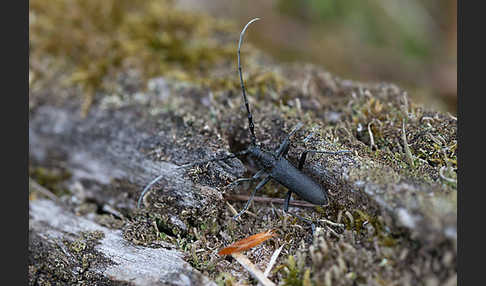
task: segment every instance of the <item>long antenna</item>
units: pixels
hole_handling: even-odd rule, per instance
[[[238,67],[242,91],[245,105],[248,115],[249,126],[251,138],[251,143],[254,147],[256,144],[256,137],[254,131],[254,125],[248,102],[246,95],[242,73],[241,63],[240,58],[240,50],[243,37],[246,30],[250,24],[260,19],[261,18],[254,18],[246,24],[242,31],[240,35],[238,46]]]

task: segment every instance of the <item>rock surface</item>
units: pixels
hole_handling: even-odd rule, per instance
[[[183,260],[182,253],[175,250],[173,245],[168,248],[159,248],[155,249],[132,245],[123,239],[122,231],[110,229],[99,225],[88,218],[77,216],[68,212],[60,206],[49,200],[40,199],[30,203],[29,217],[29,231],[31,235],[53,246],[66,244],[72,246],[76,242],[75,238],[79,237],[82,233],[91,233],[96,232],[101,234],[99,239],[91,251],[95,257],[90,262],[91,266],[86,269],[76,269],[76,265],[65,265],[72,268],[71,271],[80,273],[87,271],[107,278],[112,281],[120,281],[129,282],[135,285],[216,285],[193,269],[188,263]],[[67,256],[74,248],[64,247]],[[35,252],[40,250],[32,250]]]

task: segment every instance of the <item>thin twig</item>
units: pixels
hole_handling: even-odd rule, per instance
[[[457,117],[454,116],[448,112],[447,111],[447,115],[452,119],[456,121],[457,121]]]
[[[272,255],[268,265],[267,266],[266,270],[264,272],[264,276],[267,277],[268,277],[269,274],[274,265],[275,264],[278,257],[285,244],[282,244]]]
[[[265,286],[271,286],[276,285],[276,284],[269,280],[262,271],[261,271],[243,254],[239,252],[236,252],[231,254],[233,258],[239,262],[247,271],[249,271],[252,276],[256,278],[259,282]]]
[[[449,182],[453,183],[457,183],[457,180],[452,178],[446,177],[444,174],[444,170],[449,167],[443,166],[442,166],[439,171],[439,174],[442,179]]]
[[[238,213],[234,207],[229,203],[226,201],[226,204],[230,210],[233,214],[233,216],[237,215]]]
[[[297,112],[300,117],[302,114],[302,110],[301,103],[299,98],[296,98],[295,100]]]
[[[256,202],[271,203],[284,204],[285,200],[283,199],[278,198],[258,197],[254,197],[253,201]],[[246,195],[225,195],[225,199],[231,201],[247,201],[250,197]],[[303,207],[315,207],[316,205],[300,200],[293,200],[289,202],[289,205]]]
[[[325,226],[326,230],[333,234],[338,238],[340,237],[339,234],[338,234],[331,228],[327,226],[326,227]]]
[[[421,121],[426,121],[424,120],[430,121],[434,121],[436,120],[432,117],[427,116],[423,116],[420,120]]]
[[[319,219],[320,222],[323,222],[330,225],[340,227],[345,227],[345,225],[340,223],[333,222],[329,220],[325,219]]]
[[[414,166],[413,156],[408,145],[407,138],[405,130],[405,121],[402,120],[402,138],[404,146],[406,157],[408,161],[410,166],[413,168]]]
[[[104,204],[102,208],[103,211],[108,213],[112,215],[121,219],[125,218],[124,217],[123,214],[116,210],[114,208],[107,204]]]
[[[375,144],[373,134],[371,130],[371,125],[373,122],[372,120],[368,125],[368,131],[370,138],[370,147],[373,151],[373,146],[376,150],[377,148]]]
[[[226,201],[226,203],[230,210],[233,214],[233,216],[237,215],[238,213],[234,207]],[[243,213],[245,213],[255,218],[257,218],[259,217],[255,214],[247,210]]]
[[[350,225],[353,226],[354,224],[354,219],[352,215],[349,211],[346,211],[345,214],[348,218],[350,221]]]
[[[339,210],[337,218],[337,223],[339,224],[341,222],[342,218],[343,211],[341,210]]]
[[[311,78],[310,74],[309,76],[308,74],[304,80],[302,87],[302,92],[305,96],[306,95],[310,94],[309,90],[309,86]]]
[[[407,118],[409,118],[409,114],[408,110],[409,108],[407,95],[405,92],[403,95],[404,103],[403,110]]]
[[[46,196],[52,200],[55,201],[59,200],[58,199],[58,197],[49,190],[39,184],[34,180],[30,177],[29,178],[29,185],[35,189],[42,194]]]

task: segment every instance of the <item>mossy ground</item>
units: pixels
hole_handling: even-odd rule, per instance
[[[239,85],[238,77],[227,73],[227,67],[234,64],[234,42],[236,41],[235,26],[231,23],[176,9],[173,0],[125,1],[103,1],[55,0],[47,4],[42,1],[29,1],[30,58],[29,67],[29,81],[31,90],[40,88],[39,83],[47,84],[54,76],[59,83],[69,86],[78,85],[82,90],[84,101],[82,113],[86,114],[94,99],[95,93],[102,91],[108,94],[117,93],[116,87],[122,71],[136,70],[143,84],[150,78],[163,75],[177,80],[193,82],[214,90],[233,89]],[[253,73],[248,87],[250,91],[265,91],[268,85],[279,86],[281,82],[275,73],[261,70],[257,73]],[[258,53],[249,46],[245,48],[252,53]],[[249,64],[246,69],[252,69]]]
[[[98,264],[110,264],[110,259],[102,256],[94,248],[99,239],[103,238],[103,232],[92,232],[80,233],[78,237],[69,237],[60,242],[55,246],[49,244],[35,234],[29,236],[29,285],[63,285],[67,284],[76,285],[115,285],[112,281],[100,274],[90,270],[91,267],[95,267]],[[116,283],[116,285],[124,285],[126,283]]]
[[[405,179],[430,184],[437,193],[450,194],[456,192],[457,164],[456,118],[426,109],[408,101],[406,93],[392,84],[366,85],[341,80],[313,66],[277,66],[246,43],[243,64],[258,139],[266,149],[274,150],[297,121],[304,123],[305,128],[294,136],[289,158],[295,162],[301,149],[354,150],[350,158],[310,156],[304,170],[315,179],[322,180],[322,171],[327,166],[355,166],[345,179],[335,169],[329,169],[323,184],[330,190],[330,204],[326,207],[291,209],[318,222],[319,229],[313,237],[308,226],[282,213],[280,205],[254,204],[250,209],[251,215],[244,215],[240,221],[233,221],[230,203],[237,211],[245,203],[226,202],[221,194],[227,192],[224,187],[235,178],[213,163],[188,169],[185,176],[198,187],[198,200],[208,202],[195,207],[181,208],[172,203],[179,198],[149,192],[144,210],[125,210],[122,221],[105,223],[122,230],[126,241],[149,247],[167,247],[167,243],[175,245],[195,268],[224,285],[239,281],[256,283],[233,259],[216,255],[219,249],[236,240],[272,228],[278,229],[279,236],[248,252],[248,257],[263,269],[275,249],[286,244],[270,277],[286,285],[342,285],[441,284],[454,283],[456,254],[453,246],[446,244],[426,252],[406,229],[390,228],[377,203],[362,193],[340,192],[346,181],[372,181],[379,185],[397,184]],[[66,97],[83,95],[82,113],[87,114],[91,105],[97,101],[101,104],[114,96],[123,104],[124,94],[145,93],[147,81],[155,76],[163,76],[176,85],[181,97],[170,97],[150,108],[149,115],[161,119],[154,128],[164,132],[171,141],[159,142],[146,150],[154,159],[179,164],[213,154],[201,154],[202,146],[218,150],[239,151],[249,143],[236,70],[236,41],[240,31],[231,24],[176,10],[171,1],[49,1],[30,1],[31,56],[30,63],[30,105],[32,109],[43,100],[39,91],[56,86],[54,79],[67,83],[62,89],[81,87]],[[46,188],[59,190],[58,183],[69,178],[58,174],[57,179],[40,167],[32,166],[30,175]],[[115,182],[112,188],[128,192],[127,200],[136,200],[137,190],[128,182]],[[284,188],[275,183],[268,184],[260,195],[282,197]],[[84,253],[90,244],[81,239],[69,248]],[[244,160],[247,177],[254,173],[253,162]],[[51,248],[42,253],[35,252],[30,256],[61,254]],[[45,272],[58,279],[66,274],[56,273],[50,265]],[[28,269],[35,275],[41,270],[33,261]],[[322,218],[336,223],[328,224]],[[138,75],[135,81],[130,75]]]

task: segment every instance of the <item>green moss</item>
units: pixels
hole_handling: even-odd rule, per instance
[[[239,285],[234,277],[230,274],[226,272],[222,272],[216,276],[215,280],[214,280],[218,286],[228,286]]]
[[[457,129],[455,119],[445,116],[408,102],[406,95],[396,94],[399,89],[390,87],[374,90],[360,89],[356,92],[358,96],[348,108],[351,115],[351,130],[357,130],[357,139],[366,145],[365,152],[384,165],[390,166],[399,176],[416,178],[430,183],[439,179],[439,170],[446,167],[455,172],[457,168],[456,145],[457,147],[456,133]],[[375,178],[377,182],[386,180],[386,178]],[[402,137],[405,132],[406,138]]]
[[[45,77],[55,70],[61,70],[68,76],[64,84],[71,85],[79,84],[83,88],[84,96],[83,115],[92,103],[95,92],[102,90],[112,93],[117,91],[114,87],[120,73],[132,69],[139,71],[142,83],[155,76],[164,76],[181,81],[189,81],[214,90],[233,90],[239,88],[239,82],[234,65],[236,61],[236,46],[234,41],[239,29],[229,22],[208,17],[204,15],[177,9],[172,0],[115,0],[100,1],[90,0],[56,0],[47,2],[36,0],[29,2],[30,23],[29,21],[31,74],[33,79]],[[259,93],[263,94],[271,90],[278,90],[283,84],[283,79],[274,72],[268,72],[257,70],[248,76],[248,91],[253,94]],[[54,59],[47,70],[39,68],[46,58]],[[244,57],[245,72],[251,71],[253,64],[246,65],[247,61]],[[217,71],[222,68],[230,67],[235,73]],[[245,47],[245,53],[256,54],[250,47]]]
[[[110,261],[94,251],[94,247],[99,243],[98,241],[104,237],[104,233],[100,231],[94,231],[92,232],[81,232],[77,238],[73,241],[67,240],[63,240],[63,244],[67,247],[70,255],[66,255],[65,249],[58,244],[58,248],[51,248],[49,252],[44,251],[40,251],[40,256],[47,256],[50,258],[44,260],[40,273],[49,273],[51,279],[58,281],[59,280],[65,282],[72,281],[91,280],[95,278],[91,272],[90,274],[90,266],[95,263],[107,263]],[[72,270],[80,267],[79,273]]]
[[[78,253],[86,249],[86,244],[83,240],[85,239],[80,239],[76,240],[70,244],[70,250],[75,252]]]
[[[216,35],[223,33],[230,27],[227,23],[176,9],[172,0],[137,0],[133,1],[121,0],[96,1],[92,0],[61,0],[45,2],[36,0],[30,2],[30,34],[31,56],[34,61],[48,54],[69,70],[69,83],[80,83],[88,96],[93,96],[93,92],[100,88],[107,88],[106,77],[116,75],[119,70],[129,68],[138,68],[143,74],[145,78],[153,76],[166,74],[178,79],[190,79],[205,69],[223,59],[235,56],[230,46],[216,40]],[[33,73],[41,73],[46,71],[34,70]]]
[[[303,259],[296,260],[293,255],[289,255],[286,262],[283,267],[284,274],[282,279],[284,283],[282,285],[293,286],[307,286],[311,285],[310,276],[310,269],[304,267],[304,263]]]
[[[353,212],[353,222],[347,216],[343,216],[343,220],[347,229],[355,232],[366,238],[367,242],[372,242],[376,239],[378,239],[379,244],[383,246],[389,247],[397,245],[398,241],[396,237],[400,237],[400,235],[391,233],[387,231],[384,223],[380,217],[369,214],[359,209],[355,209]],[[373,232],[371,235],[367,231],[366,225],[371,225]]]
[[[64,194],[68,194],[70,190],[68,190],[62,186],[62,183],[70,178],[71,178],[71,173],[66,170],[62,168],[57,168],[35,167],[29,167],[29,176],[40,185],[44,187],[54,193],[55,195],[60,196]]]

